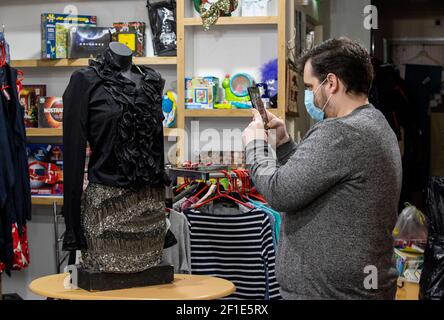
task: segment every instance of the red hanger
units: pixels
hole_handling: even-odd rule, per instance
[[[229,195],[230,192],[231,194],[231,187],[229,183],[228,190],[225,192],[221,192],[220,187],[220,180],[221,179],[217,178],[217,189],[216,196],[213,197],[199,204],[194,207],[196,209],[215,200],[222,198],[227,198],[235,202],[247,207],[251,209],[255,208],[249,204],[243,202]],[[228,172],[224,170],[220,172],[223,173],[229,181],[231,180],[230,176]]]

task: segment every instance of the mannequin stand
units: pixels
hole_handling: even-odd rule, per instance
[[[83,269],[79,266],[77,266],[77,270],[78,282],[77,286],[82,289],[89,291],[104,291],[142,287],[171,283],[174,279],[174,270],[173,266],[167,265],[159,265],[138,273],[127,273],[127,274],[92,272],[89,270]]]

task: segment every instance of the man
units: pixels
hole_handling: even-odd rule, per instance
[[[401,183],[401,160],[397,139],[383,115],[368,102],[368,94],[373,77],[373,71],[369,55],[362,46],[346,38],[328,40],[304,54],[300,60],[306,89],[305,100],[307,111],[317,122],[298,145],[292,141],[287,133],[284,122],[269,112],[268,134],[264,129],[263,122],[258,112],[254,110],[254,120],[244,132],[243,138],[254,184],[274,209],[284,212],[276,268],[283,299],[391,299],[395,298],[397,273],[393,261],[393,252],[391,232],[396,222]],[[277,165],[273,165],[273,158],[267,147],[266,139],[273,140],[276,145]]]

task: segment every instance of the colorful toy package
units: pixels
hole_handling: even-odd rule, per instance
[[[186,109],[214,109],[214,103],[218,102],[219,86],[219,79],[215,77],[210,76],[204,77],[185,78],[185,105]]]
[[[67,58],[67,39],[69,28],[73,26],[97,26],[97,16],[78,15],[47,13],[43,13],[41,16],[41,53],[42,59],[48,59]]]
[[[28,144],[27,149],[29,174],[30,176],[31,194],[41,196],[63,196],[63,146],[55,144]]]

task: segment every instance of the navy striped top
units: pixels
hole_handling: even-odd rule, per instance
[[[193,274],[216,276],[234,282],[237,291],[226,299],[280,299],[280,290],[275,275],[275,250],[273,241],[271,224],[267,213],[258,210],[232,215],[215,215],[191,209],[184,212],[188,220],[190,231],[191,253],[191,266]]]

